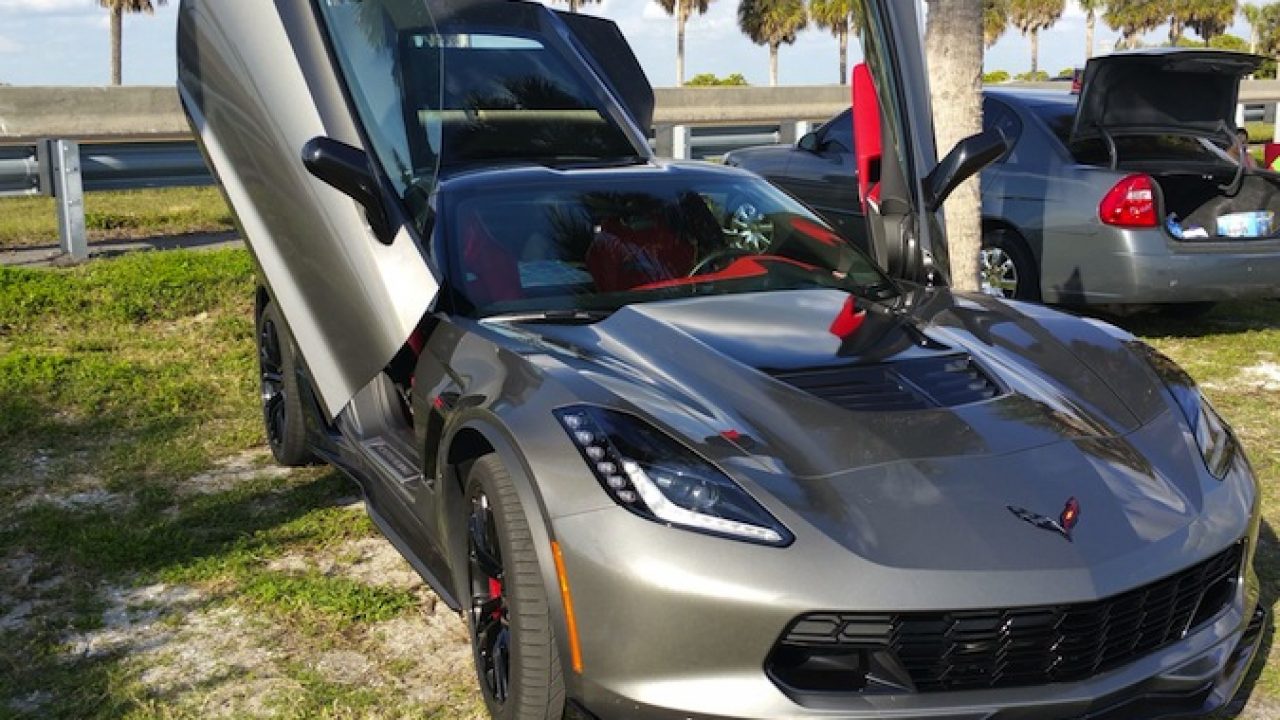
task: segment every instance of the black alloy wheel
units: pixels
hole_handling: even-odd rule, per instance
[[[477,664],[487,695],[499,706],[506,704],[510,690],[510,658],[511,642],[510,611],[504,586],[505,578],[495,519],[486,493],[481,488],[471,496],[471,512],[468,523],[468,543],[472,592],[471,611],[472,640],[477,653]]]
[[[306,444],[306,431],[302,401],[297,374],[297,366],[292,347],[287,341],[283,323],[274,302],[268,302],[263,308],[257,323],[257,347],[258,353],[261,403],[265,432],[273,455],[278,463],[285,466],[301,466],[310,463],[313,458]]]
[[[541,563],[537,554],[530,526],[512,479],[496,455],[486,455],[460,468],[465,481],[466,542],[468,579],[465,589],[470,595],[467,613],[478,679],[487,708],[494,720],[562,720],[566,706],[565,681]]]

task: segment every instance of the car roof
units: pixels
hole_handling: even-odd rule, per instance
[[[996,89],[988,89],[984,92],[990,97],[1030,107],[1054,106],[1073,107],[1078,104],[1079,96],[1065,91],[1034,88],[1005,87]]]

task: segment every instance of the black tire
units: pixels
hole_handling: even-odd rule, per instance
[[[1160,306],[1161,314],[1170,318],[1186,320],[1192,320],[1200,318],[1210,313],[1217,307],[1217,303],[1207,301],[1203,302],[1173,303]]]
[[[491,454],[477,460],[465,469],[468,516],[467,529],[470,595],[467,613],[477,674],[488,710],[495,720],[561,720],[565,705],[564,678],[540,564],[535,552],[529,526],[509,475],[499,460]],[[496,650],[505,631],[507,643],[501,657]]]
[[[980,264],[984,291],[993,286],[999,286],[1000,295],[1008,299],[1039,302],[1041,298],[1039,269],[1030,250],[1024,240],[1015,232],[1002,228],[990,228],[983,232],[983,258]],[[1008,275],[1009,269],[1014,274]]]
[[[298,467],[315,462],[307,444],[305,415],[298,379],[295,352],[278,309],[272,300],[262,308],[256,323],[256,331],[262,411],[266,436],[274,458],[281,466]]]

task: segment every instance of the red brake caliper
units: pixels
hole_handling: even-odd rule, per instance
[[[491,577],[488,581],[489,585],[489,590],[491,598],[498,598],[502,597],[503,587],[502,581]],[[496,619],[500,619],[501,609],[500,607],[493,611],[492,617]]]

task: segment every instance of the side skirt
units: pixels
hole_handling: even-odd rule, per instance
[[[341,471],[360,487],[365,501],[366,512],[377,528],[414,570],[443,602],[453,611],[462,612],[462,606],[456,597],[414,554],[409,543],[378,512],[370,501],[365,479],[361,475],[355,468],[338,454],[318,448],[313,448],[319,457]]]

